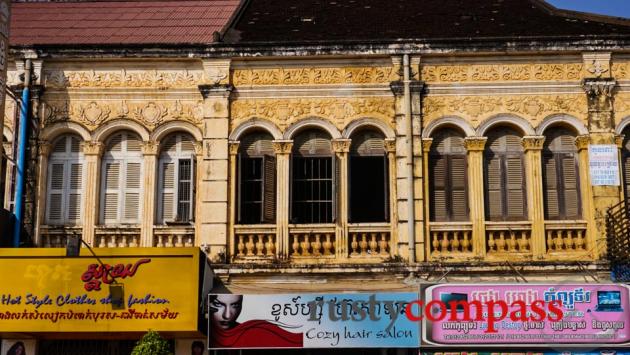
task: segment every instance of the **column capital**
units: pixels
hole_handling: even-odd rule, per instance
[[[234,88],[232,84],[216,84],[210,85],[205,84],[197,86],[204,99],[206,99],[213,97],[216,98],[221,98],[228,99]]]
[[[39,155],[42,156],[47,157],[50,155],[52,148],[52,144],[49,142],[44,140],[40,140],[38,144],[39,148]],[[6,153],[6,149],[5,147],[5,151]]]
[[[351,139],[333,139],[332,142],[333,151],[337,153],[348,153],[350,150],[351,143]]]
[[[290,154],[292,151],[293,144],[293,140],[273,140],[272,143],[274,150],[277,155],[284,154]]]
[[[590,97],[598,97],[600,96],[611,97],[613,89],[617,83],[615,79],[611,78],[586,78],[582,80],[582,87],[586,93]]]
[[[545,136],[524,136],[522,139],[522,145],[525,150],[542,150],[544,144],[545,138]]]
[[[611,53],[609,52],[586,52],[582,53],[583,61],[585,66],[585,70],[596,77],[610,77],[611,73],[610,69]]]
[[[159,143],[154,141],[144,141],[141,146],[142,154],[146,156],[151,155],[157,155],[159,150]]]
[[[395,154],[396,150],[396,139],[394,138],[388,138],[384,140],[384,145],[386,152]]]
[[[585,135],[580,135],[575,138],[575,143],[578,150],[580,150],[587,149],[590,143],[590,136],[587,134],[583,134]]]
[[[203,154],[203,144],[200,142],[195,142],[193,145],[193,150],[194,148],[195,155],[199,157],[200,156]]]
[[[422,141],[423,152],[428,153],[430,150],[433,142],[433,138],[423,138]]]
[[[623,148],[624,135],[615,135],[614,138],[615,143],[619,149]]]
[[[464,145],[468,152],[469,151],[484,151],[487,140],[487,137],[466,137],[464,140]]]
[[[10,142],[5,142],[7,141],[3,142],[3,146],[5,155],[11,157],[13,154],[13,144]]]
[[[238,154],[239,149],[240,145],[240,141],[230,141],[228,142],[229,154],[233,156]]]
[[[103,152],[104,148],[104,144],[101,142],[87,141],[83,141],[80,145],[82,153],[87,156],[87,155],[100,156]]]

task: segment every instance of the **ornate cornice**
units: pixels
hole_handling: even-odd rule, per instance
[[[201,71],[179,70],[171,70],[167,71],[159,70],[129,70],[125,69],[97,71],[93,70],[78,70],[52,69],[50,70],[45,70],[43,83],[48,87],[57,89],[66,88],[158,88],[162,89],[167,88],[194,88],[198,85],[203,83],[203,74]]]
[[[501,64],[465,65],[426,65],[422,67],[421,79],[427,82],[461,83],[462,82],[488,82],[511,81],[561,81],[579,80],[582,78],[583,68],[583,63],[549,63],[547,64]]]
[[[385,117],[389,123],[394,116],[394,99],[390,97],[357,97],[347,98],[322,98],[260,99],[238,100],[231,103],[231,117],[235,120],[254,118],[263,118],[276,122],[280,121],[287,122],[314,116],[326,118],[343,122],[356,118],[371,117]]]
[[[487,137],[466,137],[464,140],[464,145],[468,152],[469,151],[484,151],[487,140]]]
[[[272,143],[274,150],[276,154],[289,154],[292,152],[293,142],[292,140],[273,140]]]
[[[50,100],[43,102],[40,114],[44,126],[59,122],[72,121],[79,123],[92,130],[110,120],[121,118],[131,119],[151,129],[165,122],[179,120],[189,122],[199,127],[204,117],[204,109],[202,101],[183,101],[179,100],[159,101],[136,101],[122,100],[118,101],[104,100]]]
[[[526,136],[522,138],[522,145],[525,150],[542,150],[544,145],[545,137],[546,136]]]
[[[341,68],[327,67],[315,67],[313,68],[293,68],[249,69],[237,69],[233,71],[232,77],[232,81],[235,86],[247,86],[300,85],[337,84],[386,84],[393,80],[397,79],[397,75],[393,67],[345,67]]]
[[[493,114],[510,113],[541,119],[551,114],[566,113],[579,117],[584,117],[587,113],[587,105],[586,98],[579,94],[568,94],[564,95],[535,95],[477,96],[428,96],[424,98],[423,109],[426,119],[454,115],[467,117],[474,121],[486,118]]]

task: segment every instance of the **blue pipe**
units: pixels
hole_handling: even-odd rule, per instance
[[[25,72],[24,85],[22,93],[22,98],[20,111],[19,126],[18,130],[19,134],[16,172],[15,211],[15,219],[13,241],[13,247],[18,248],[20,244],[24,210],[24,195],[26,176],[25,177],[26,167],[26,149],[28,142],[29,108],[30,110],[30,87],[31,65],[30,59],[27,59],[25,65]]]

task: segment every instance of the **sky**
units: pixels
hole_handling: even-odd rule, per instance
[[[578,11],[595,13],[612,16],[630,18],[630,0],[546,0],[551,4],[559,8]]]

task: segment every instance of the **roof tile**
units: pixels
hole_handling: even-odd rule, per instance
[[[15,45],[89,44],[140,44],[163,43],[173,44],[182,43],[208,43],[212,41],[212,33],[222,29],[239,6],[240,0],[175,0],[157,1],[145,0],[137,1],[120,1],[49,2],[17,3],[12,4],[11,35],[11,43]]]

